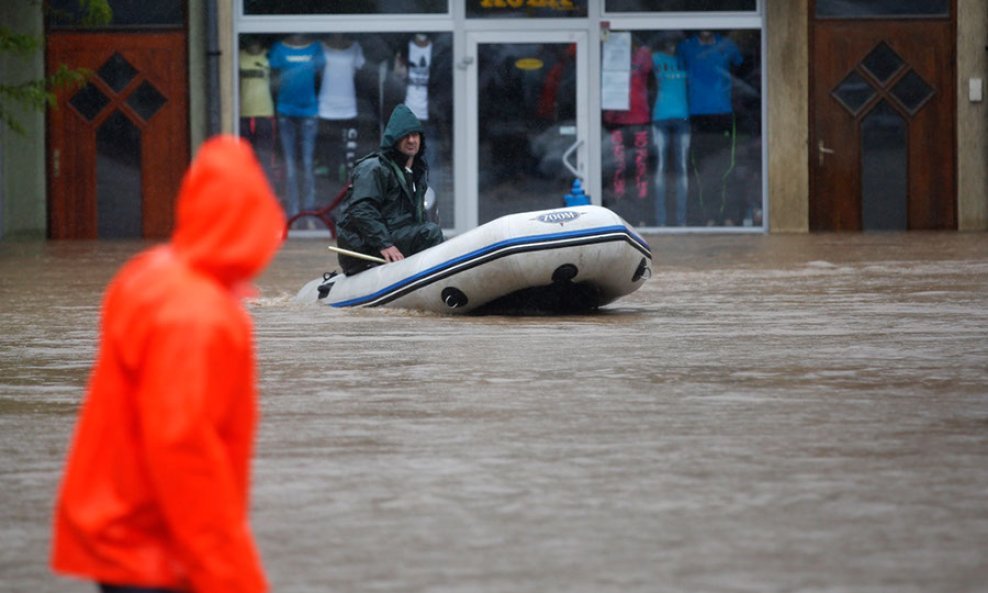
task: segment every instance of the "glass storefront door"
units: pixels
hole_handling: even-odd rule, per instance
[[[474,220],[481,224],[510,213],[560,207],[575,178],[586,175],[588,119],[586,71],[587,37],[584,31],[532,32],[474,32],[467,35],[468,97],[468,204],[475,205]]]

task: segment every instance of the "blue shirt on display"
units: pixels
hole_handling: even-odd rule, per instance
[[[679,58],[662,52],[654,52],[653,57],[653,71],[658,82],[658,92],[653,110],[653,120],[658,121],[672,119],[689,119],[689,109],[687,99],[687,72],[683,69]]]
[[[277,99],[277,111],[279,115],[299,117],[315,117],[319,111],[316,91],[316,74],[322,70],[325,62],[321,45],[317,41],[304,46],[289,45],[282,42],[277,42],[272,46],[269,56],[270,67],[280,71],[280,82]]]
[[[712,43],[704,43],[698,36],[693,36],[681,42],[677,51],[688,73],[690,115],[712,115],[732,113],[732,79],[731,66],[736,67],[742,64],[743,58],[736,44],[731,40],[715,34]]]

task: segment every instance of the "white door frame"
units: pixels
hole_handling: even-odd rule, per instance
[[[478,45],[485,43],[575,43],[577,83],[576,94],[576,135],[574,142],[580,143],[568,158],[582,174],[585,188],[599,187],[599,162],[595,163],[591,158],[591,141],[590,98],[589,37],[586,30],[539,30],[492,31],[467,31],[465,54],[457,65],[466,71],[466,125],[456,127],[455,146],[463,147],[464,158],[457,159],[456,191],[458,196],[455,217],[455,228],[459,233],[478,226],[479,200],[477,181],[479,173],[478,138],[479,127],[478,114]],[[599,203],[599,196],[591,193],[594,203]],[[560,194],[560,207],[562,203],[563,190]]]

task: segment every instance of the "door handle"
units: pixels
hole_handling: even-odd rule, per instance
[[[834,154],[835,150],[826,147],[823,140],[819,140],[818,147],[819,165],[822,166],[824,165],[825,155],[830,154]]]
[[[568,148],[562,156],[562,162],[567,169],[576,177],[583,178],[583,176],[576,166],[572,165],[569,161],[569,156],[583,144],[584,140],[579,139]]]
[[[52,159],[53,177],[58,179],[60,176],[60,159],[61,153],[60,149],[55,148],[53,151]]]

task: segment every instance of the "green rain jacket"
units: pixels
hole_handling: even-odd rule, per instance
[[[410,133],[423,132],[421,123],[407,106],[400,104],[392,112],[379,149],[358,160],[352,175],[352,186],[341,206],[338,229],[338,243],[340,247],[379,256],[380,250],[400,242],[392,235],[402,235],[426,222],[424,198],[427,187],[427,163],[419,156],[414,160],[412,174],[406,174],[401,163],[405,157],[394,148],[398,141]],[[419,155],[424,153],[425,141],[423,137]]]

